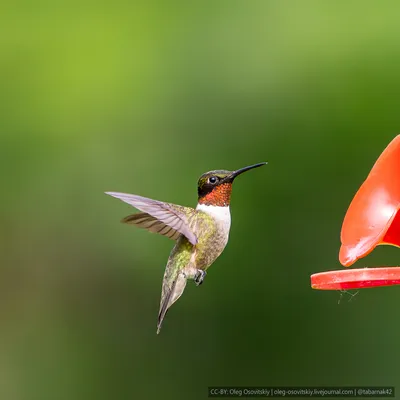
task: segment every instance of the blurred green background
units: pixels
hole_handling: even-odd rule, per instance
[[[341,267],[338,261],[340,227],[349,203],[379,154],[400,130],[400,30],[398,1],[226,1],[188,2],[11,2],[1,5],[0,42],[0,168],[2,191],[0,217],[1,278],[0,283],[0,398],[9,400],[54,399],[206,399],[208,385],[398,385],[400,391],[398,334],[400,321],[394,306],[400,295],[398,286],[360,291],[354,298],[338,292],[313,291],[310,287],[310,274]],[[185,205],[196,205],[196,181],[203,172],[214,169],[233,169],[268,160],[268,166],[242,176],[235,182],[231,207],[233,221],[228,248],[210,269],[205,283],[198,289],[192,282],[168,314],[159,337],[155,334],[163,270],[173,242],[118,222],[134,209],[102,193],[109,190],[127,192]],[[400,250],[385,245],[357,263],[356,267],[399,264]]]

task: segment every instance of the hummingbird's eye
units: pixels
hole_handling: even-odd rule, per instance
[[[214,184],[218,181],[218,177],[214,176],[212,176],[209,178],[209,182],[212,184]]]

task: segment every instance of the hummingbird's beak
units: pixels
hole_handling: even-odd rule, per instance
[[[229,175],[228,175],[226,179],[232,181],[239,175],[242,174],[242,173],[255,168],[260,167],[267,164],[267,162],[264,162],[260,163],[245,167],[238,170],[234,171]]]

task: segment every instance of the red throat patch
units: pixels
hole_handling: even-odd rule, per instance
[[[230,202],[230,198],[232,189],[232,183],[224,183],[215,187],[211,192],[204,196],[199,199],[198,203],[200,204],[218,206],[224,207],[225,206],[229,206]]]

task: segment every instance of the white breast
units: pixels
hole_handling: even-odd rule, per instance
[[[229,206],[217,206],[201,204],[198,204],[196,209],[205,212],[211,216],[216,220],[218,224],[225,232],[225,233],[229,233],[231,223],[231,219],[230,210]]]

